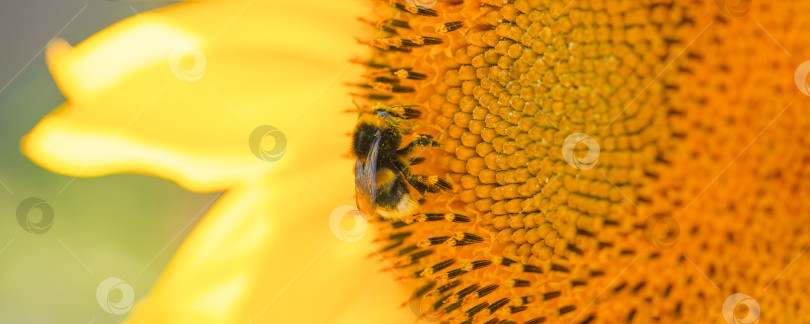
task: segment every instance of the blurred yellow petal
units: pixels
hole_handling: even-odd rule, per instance
[[[399,308],[403,295],[389,275],[379,275],[369,243],[373,233],[354,243],[341,241],[330,231],[329,216],[336,207],[353,204],[352,160],[341,158],[348,150],[349,136],[355,116],[345,113],[348,89],[340,85],[359,73],[346,62],[361,49],[348,45],[361,26],[352,18],[359,14],[360,1],[324,1],[308,0],[291,2],[271,1],[218,1],[185,3],[130,18],[98,33],[75,47],[57,39],[48,47],[47,60],[57,82],[69,101],[41,121],[23,141],[24,153],[41,166],[71,176],[96,176],[125,172],[150,174],[173,180],[190,190],[204,192],[227,190],[183,244],[153,291],[134,308],[129,320],[134,323],[334,322],[339,323],[378,322],[414,318],[406,308]],[[282,159],[271,163],[255,157],[248,142],[252,131],[263,124],[280,129],[288,143]]]
[[[253,2],[210,2],[188,3],[133,17],[95,35],[73,49],[62,41],[53,42],[48,50],[48,61],[56,80],[70,100],[41,122],[26,140],[25,152],[38,163],[62,173],[92,176],[114,172],[147,172],[174,179],[192,190],[214,190],[222,187],[246,168],[249,175],[288,169],[290,160],[314,161],[330,152],[346,153],[348,138],[330,138],[340,144],[312,136],[312,131],[343,127],[337,134],[348,132],[354,116],[339,113],[346,108],[346,89],[339,86],[354,69],[347,71],[347,60],[357,53],[358,47],[337,46],[349,40],[358,24],[352,21],[354,7],[313,1],[284,4]],[[251,153],[247,140],[252,130],[261,123],[273,125],[285,133],[290,144],[285,159],[273,164],[264,163]],[[193,55],[187,55],[179,62],[169,62],[174,50],[195,45],[205,59],[205,71],[199,80],[191,82],[175,76],[172,63],[177,63],[188,69],[196,63]],[[73,130],[94,135],[97,150],[87,149],[84,141],[67,143],[58,139]],[[179,152],[192,163],[178,163],[170,167]],[[148,51],[131,51],[131,47],[151,47],[155,42],[160,46]],[[138,68],[109,68],[132,63]],[[146,143],[147,148],[129,147],[137,143]],[[327,26],[322,25],[324,21],[334,22]]]

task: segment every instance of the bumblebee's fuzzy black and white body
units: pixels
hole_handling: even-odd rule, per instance
[[[355,175],[358,208],[365,214],[369,216],[379,215],[387,219],[399,219],[419,212],[419,201],[412,195],[411,187],[422,195],[426,193],[435,193],[453,188],[448,182],[435,176],[412,175],[409,166],[423,162],[423,158],[413,158],[414,153],[424,147],[440,147],[439,143],[435,141],[429,135],[415,134],[413,141],[401,148],[404,134],[410,134],[410,123],[407,119],[417,118],[421,113],[410,106],[393,106],[377,105],[369,112],[361,114],[353,134],[352,149],[356,158]]]

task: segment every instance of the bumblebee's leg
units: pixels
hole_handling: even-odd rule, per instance
[[[423,195],[427,192],[428,193],[438,193],[442,191],[452,190],[452,185],[447,181],[436,176],[416,175],[410,175],[408,178],[408,182],[419,192]]]
[[[421,115],[421,111],[413,108],[419,105],[394,105],[390,106],[377,103],[372,109],[375,111],[383,111],[398,118],[411,119],[417,118]]]
[[[417,157],[409,159],[409,165],[413,166],[414,165],[420,164],[424,162],[425,162],[426,159],[423,157]]]
[[[398,155],[406,158],[412,155],[422,148],[439,148],[440,144],[434,140],[433,140],[432,136],[424,134],[414,134],[413,137],[414,137],[413,141],[403,148],[396,151]]]
[[[406,119],[413,119],[417,118],[421,115],[421,111],[411,108],[416,106],[410,105],[401,105],[399,106],[389,106],[392,113]]]

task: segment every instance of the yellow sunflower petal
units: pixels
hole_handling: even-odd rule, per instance
[[[290,5],[255,2],[242,3],[216,2],[189,3],[133,17],[95,35],[74,49],[60,40],[49,46],[48,61],[58,83],[69,99],[65,105],[43,120],[25,141],[24,150],[35,161],[58,172],[91,176],[116,172],[147,172],[174,179],[192,190],[219,189],[247,167],[248,173],[261,173],[284,168],[286,162],[294,160],[311,161],[324,156],[323,150],[346,151],[345,137],[340,145],[311,135],[311,131],[342,127],[341,133],[348,132],[353,115],[339,113],[346,108],[345,89],[339,86],[348,60],[358,49],[340,46],[351,40],[353,7],[309,1]],[[287,158],[275,164],[263,163],[252,155],[247,140],[252,130],[260,124],[270,124],[280,129],[288,137]],[[339,28],[325,28],[318,22],[346,20]],[[204,69],[197,81],[191,74],[200,64]],[[94,139],[71,138],[89,134]]]
[[[96,176],[124,172],[146,173],[170,179],[193,191],[228,190],[184,243],[155,288],[132,312],[131,323],[184,323],[297,322],[302,318],[315,322],[358,322],[360,318],[382,321],[412,316],[401,304],[400,294],[379,294],[399,289],[389,276],[375,276],[374,252],[369,249],[370,232],[358,243],[342,242],[329,230],[330,213],[340,205],[353,205],[351,160],[338,158],[348,152],[349,132],[355,116],[343,112],[348,106],[347,89],[339,85],[358,73],[346,63],[360,48],[346,45],[360,25],[353,20],[360,3],[307,0],[287,3],[264,1],[227,1],[186,3],[129,18],[97,34],[73,48],[64,41],[54,41],[47,50],[48,64],[68,101],[47,117],[23,140],[24,153],[39,164],[54,171],[73,176]],[[267,124],[281,131],[288,142],[282,159],[271,163],[255,157],[249,139],[253,130]]]

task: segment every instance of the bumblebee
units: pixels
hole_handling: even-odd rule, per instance
[[[411,134],[411,119],[419,117],[422,113],[411,105],[389,106],[378,104],[372,108],[370,112],[362,112],[352,136],[352,150],[356,158],[355,173],[357,204],[360,211],[369,216],[378,215],[388,219],[399,219],[419,212],[420,201],[411,193],[415,191],[423,196],[427,193],[437,193],[443,190],[451,190],[452,186],[446,181],[436,176],[414,175],[409,167],[425,161],[423,158],[413,156],[423,148],[437,148],[441,145],[428,135],[422,134],[413,134],[411,142],[402,147],[404,135]]]

